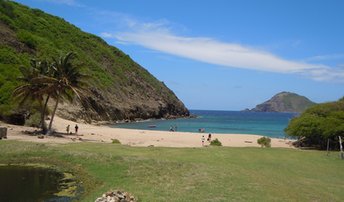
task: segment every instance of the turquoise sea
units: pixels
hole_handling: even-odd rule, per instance
[[[113,125],[112,127],[136,129],[168,131],[171,127],[182,132],[198,132],[200,128],[204,128],[205,133],[220,133],[251,134],[255,134],[273,137],[285,137],[284,128],[286,128],[290,120],[299,114],[294,113],[260,112],[227,111],[192,110],[190,110],[190,113],[197,116],[197,118],[185,118],[170,120],[148,120],[140,122],[133,122]]]

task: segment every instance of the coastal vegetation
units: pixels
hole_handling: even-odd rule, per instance
[[[210,145],[215,146],[222,146],[222,144],[216,137],[216,139],[211,141],[210,144]]]
[[[88,99],[96,111],[82,109],[81,105],[67,104],[62,108],[58,108],[56,113],[65,118],[74,120],[81,119],[113,121],[117,120],[141,118],[155,118],[179,116],[188,116],[188,111],[184,105],[164,83],[158,80],[145,69],[131,59],[130,56],[115,47],[109,45],[99,37],[85,32],[61,18],[50,15],[38,9],[33,9],[12,1],[0,0],[0,118],[8,122],[19,124],[23,124],[23,116],[27,113],[25,109],[18,108],[19,102],[12,98],[13,91],[21,83],[17,78],[21,76],[20,66],[30,66],[31,58],[40,61],[49,61],[53,58],[71,51],[78,55],[78,60],[73,61],[75,66],[80,66],[81,73],[89,76],[90,91]],[[54,104],[49,102],[49,107],[54,108]]]
[[[121,142],[117,139],[113,139],[112,142],[112,144],[121,144]]]
[[[268,137],[262,137],[258,139],[257,142],[260,146],[261,144],[261,147],[269,147],[267,148],[271,147],[271,139]]]
[[[338,136],[344,136],[344,97],[339,100],[335,102],[331,102],[320,104],[313,106],[308,109],[298,117],[291,120],[288,126],[285,131],[289,136],[299,138],[297,145],[302,146],[309,147],[313,147],[321,149],[326,149],[328,145],[332,149],[339,149]]]
[[[326,152],[271,148],[272,149],[248,148],[212,147],[202,148],[184,148],[132,147],[116,144],[92,143],[57,144],[46,144],[11,141],[0,141],[0,164],[16,164],[41,163],[57,167],[63,171],[70,171],[78,180],[84,191],[79,197],[80,201],[93,201],[107,191],[115,189],[130,192],[141,201],[341,201],[344,196],[343,190],[344,164],[338,157],[338,152],[331,152],[327,157]]]

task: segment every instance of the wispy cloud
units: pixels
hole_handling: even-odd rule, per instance
[[[105,32],[100,35],[105,38],[112,38],[122,43],[139,45],[150,49],[178,56],[212,64],[235,68],[240,68],[271,72],[284,73],[293,73],[310,77],[316,80],[343,80],[344,76],[344,70],[334,68],[321,64],[313,64],[308,62],[288,60],[269,52],[245,45],[219,41],[215,39],[206,37],[188,37],[175,34],[170,30],[166,22],[162,21],[153,23],[139,23],[131,19],[128,25],[129,31],[117,33],[113,33]]]
[[[344,54],[330,54],[328,55],[319,55],[311,57],[304,59],[304,61],[312,62],[313,60],[313,62],[316,61],[320,61],[331,60],[344,59]]]

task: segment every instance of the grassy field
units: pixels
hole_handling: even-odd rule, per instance
[[[338,158],[338,153],[332,153],[326,157],[326,152],[314,151],[304,151],[288,149],[236,148],[158,148],[151,147],[147,148],[130,147],[112,144],[80,143],[76,144],[54,145],[9,141],[0,141],[0,163],[43,163],[56,166],[60,169],[71,171],[82,181],[85,193],[81,197],[81,201],[93,201],[104,192],[115,188],[124,190],[132,193],[142,201],[341,201],[344,197],[344,162]]]

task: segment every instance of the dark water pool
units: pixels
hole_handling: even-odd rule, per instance
[[[0,166],[0,201],[58,201],[62,202],[67,201],[71,201],[71,197],[61,196],[54,195],[60,191],[60,183],[64,176],[64,174],[56,171],[52,169],[44,168],[40,168],[29,166]]]

